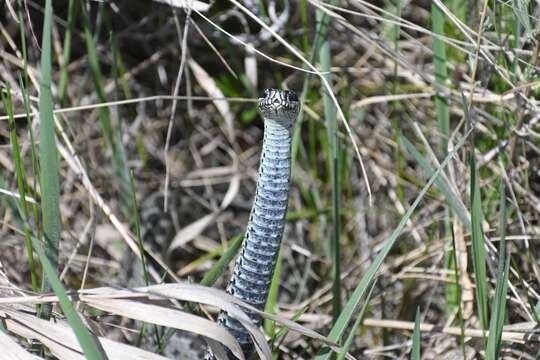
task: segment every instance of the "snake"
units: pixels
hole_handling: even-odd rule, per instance
[[[236,260],[233,272],[227,288],[228,293],[260,310],[264,310],[268,295],[283,235],[288,207],[291,169],[291,149],[293,125],[301,106],[296,94],[289,90],[266,89],[258,104],[258,109],[264,121],[264,134],[255,195],[240,254]],[[247,359],[254,351],[254,346],[247,330],[229,314],[225,312],[220,314],[218,321],[237,339]],[[263,320],[259,315],[247,312],[254,325],[260,326]],[[210,349],[204,359],[215,359]]]
[[[264,124],[264,132],[255,195],[240,252],[236,259],[233,271],[226,290],[229,294],[260,310],[264,311],[284,231],[288,206],[291,170],[291,145],[294,122],[300,110],[300,102],[295,92],[288,90],[266,89],[263,96],[258,100],[258,109]],[[145,225],[142,230],[142,240],[157,254],[163,253],[174,234],[172,220],[159,209],[163,201],[163,193],[154,193],[147,197],[142,206],[141,223]],[[168,342],[164,351],[164,355],[184,359],[216,359],[211,350],[193,337],[186,336],[186,332],[175,332]],[[218,323],[229,331],[237,339],[247,359],[254,353],[254,346],[247,330],[227,312],[221,312],[218,318]],[[124,282],[130,287],[144,285],[143,270],[139,261],[133,262],[131,257],[124,262],[126,271]],[[261,326],[262,320],[259,315],[248,312],[247,314],[256,326]],[[146,341],[146,347],[155,347],[151,336]],[[229,359],[235,358],[228,352]],[[186,337],[192,341],[185,342]]]

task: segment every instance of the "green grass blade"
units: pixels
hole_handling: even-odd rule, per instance
[[[280,250],[276,263],[276,265],[272,279],[265,308],[265,312],[273,314],[276,312],[274,310],[278,300],[279,290],[281,278],[282,268],[282,253]],[[267,334],[271,337],[274,335],[274,321],[265,318],[264,323],[264,327]]]
[[[19,197],[19,207],[21,208],[24,221],[28,221],[28,208],[26,202],[26,177],[24,171],[24,165],[21,157],[15,122],[13,115],[11,92],[9,85],[6,90],[6,95],[2,92],[1,94],[5,109],[8,115],[8,124],[10,131],[11,144],[16,168],[15,167]],[[31,239],[31,233],[25,230],[25,245],[31,277],[32,290],[35,292],[39,291],[37,271],[35,267]]]
[[[147,286],[151,284],[148,268],[145,259],[145,254],[143,240],[141,236],[141,232],[140,219],[136,196],[136,191],[135,182],[132,170],[130,173],[131,205],[132,205],[132,215],[135,227],[135,234],[136,238],[139,248],[140,256],[139,260],[140,260],[143,271],[143,275],[145,284]],[[158,330],[158,326],[153,323],[152,328],[158,348],[161,348],[162,342],[162,338]],[[139,344],[144,336],[147,330],[147,324],[143,322],[143,325],[139,334]]]
[[[308,12],[308,4],[307,6],[308,1],[306,0],[301,0],[300,3],[300,11],[299,9],[302,26],[303,29],[302,34],[302,47],[303,51],[307,54],[309,51],[309,40],[308,33],[309,35]]]
[[[58,246],[60,235],[60,222],[58,201],[59,195],[58,162],[56,151],[51,85],[51,23],[53,14],[51,0],[47,0],[45,7],[45,16],[43,30],[43,34],[41,66],[42,74],[40,88],[39,106],[41,131],[40,138],[40,147],[41,169],[47,169],[40,174],[42,197],[43,232],[45,239],[45,249],[35,237],[30,238],[31,245],[38,255],[46,277],[45,291],[52,290],[58,298],[61,307],[82,348],[87,359],[94,360],[99,360],[107,358],[101,346],[89,332],[71,303],[64,288],[57,275],[58,267]],[[32,234],[26,219],[24,202],[19,207],[19,213],[24,222],[24,234]],[[45,312],[45,316],[51,309],[50,305]]]
[[[394,151],[395,163],[393,171],[397,174],[403,174],[406,165],[404,159],[398,138],[401,132],[400,125],[402,119],[400,115],[401,111],[401,106],[400,102],[392,102],[388,104],[389,106],[393,140],[398,144],[396,145]],[[397,54],[399,51],[399,42],[401,34],[401,26],[398,24],[383,23],[385,36],[389,42],[394,44],[393,49]],[[394,13],[396,17],[401,17],[402,9],[401,0],[393,0],[386,3],[386,11],[385,18],[390,19],[390,15]],[[399,94],[400,90],[399,62],[394,59],[393,66],[392,86],[389,91],[393,94]],[[400,176],[396,176],[396,194],[400,202],[404,202],[405,198],[403,180]],[[385,343],[388,338],[386,329],[383,329],[383,336]],[[383,300],[381,307],[384,316],[385,305]]]
[[[304,119],[304,113],[302,110],[298,116],[295,123],[291,148],[291,171],[293,179],[297,180],[296,171],[298,154],[307,154],[302,141],[302,126]],[[323,40],[321,36],[321,28],[323,24],[319,22],[317,25],[314,38],[312,42],[313,43],[309,57],[311,63],[315,62],[321,44]],[[310,91],[311,79],[313,78],[307,74],[304,79],[300,96],[300,102],[305,103]],[[310,146],[310,150],[317,149],[321,146],[316,143],[316,125],[312,122],[308,124],[309,128],[310,138],[309,142]],[[322,202],[321,200],[322,196],[319,191],[318,187],[311,187],[309,192],[316,202],[319,209],[323,208]],[[318,217],[322,224],[326,224],[326,217],[322,215]],[[312,151],[313,156],[310,157],[316,161],[317,155],[317,151]],[[317,175],[317,170],[312,166],[312,173]],[[307,2],[303,1],[300,7],[304,8]],[[306,54],[310,49],[305,48]],[[304,159],[309,157],[304,155]],[[301,183],[301,181],[296,181],[297,183]],[[324,149],[328,148],[326,145]],[[298,185],[302,188],[301,184]]]
[[[529,2],[528,0],[512,0],[513,5],[511,7],[514,11],[516,17],[525,30],[525,37],[530,38],[533,32],[529,18],[528,6]]]
[[[477,308],[481,326],[485,331],[488,327],[488,310],[486,264],[484,238],[482,227],[483,216],[481,206],[481,201],[480,188],[474,152],[474,146],[471,146],[470,163],[470,170],[471,176],[470,180],[471,196],[471,213],[473,262],[475,273],[475,287]],[[475,144],[472,140],[470,144]]]
[[[61,104],[65,100],[65,96],[68,82],[68,68],[70,60],[71,54],[72,36],[74,28],[74,25],[78,7],[77,4],[79,0],[69,0],[68,9],[68,15],[66,31],[64,37],[62,67],[60,71],[60,76],[58,88],[58,98]]]
[[[24,83],[26,87],[28,84],[28,60],[27,53],[26,34],[24,26],[26,25],[24,20],[25,16],[23,12],[24,7],[22,1],[23,0],[18,0],[18,13],[19,27],[21,46],[23,62]]]
[[[119,179],[121,200],[125,210],[129,209],[130,195],[130,183],[125,150],[121,140],[120,131],[114,128],[111,121],[111,114],[108,107],[101,107],[99,110],[100,120],[104,137],[107,145],[112,151],[113,163],[116,172]],[[89,66],[94,83],[97,96],[99,102],[108,102],[103,84],[101,68],[100,67],[96,45],[90,29],[89,16],[86,12],[85,5],[81,2],[80,11],[84,32],[84,36],[88,57]]]
[[[502,334],[504,323],[506,308],[506,297],[508,285],[509,268],[511,257],[506,255],[506,239],[507,216],[505,182],[501,179],[500,184],[500,229],[499,256],[499,263],[497,280],[495,293],[495,297],[491,302],[493,305],[491,311],[491,316],[489,328],[489,333],[486,348],[486,359],[491,360],[498,359],[499,355]]]
[[[31,146],[31,152],[32,170],[34,174],[39,174],[39,160],[37,155],[36,144],[34,133],[32,126],[32,119],[31,112],[29,95],[27,90],[25,86],[25,82],[20,73],[19,75],[19,84],[22,92],[22,96],[27,122],[28,132],[30,140]],[[34,180],[33,188],[36,189],[35,175]]]
[[[272,344],[274,344],[274,347],[277,348],[276,343],[278,343],[283,340],[286,335],[288,334],[289,330],[290,329],[285,326],[284,326],[276,333],[275,333],[272,339]],[[296,311],[290,319],[290,320],[295,321],[297,321],[308,309],[308,307],[304,307]],[[273,356],[273,359],[278,359],[278,357],[279,353]]]
[[[137,202],[135,184],[134,180],[133,171],[131,171],[130,176],[131,196],[132,216],[135,227],[135,235],[139,248],[141,265],[143,269],[144,280],[146,285],[150,285],[150,279],[148,271],[145,260],[145,254],[143,240],[141,236],[141,231],[140,220]]]
[[[505,262],[504,267],[500,272],[498,276],[494,302],[492,310],[486,349],[486,359],[491,360],[497,360],[501,344],[501,338],[504,324],[506,304],[506,297],[508,285],[508,277],[510,262],[510,257],[508,257]]]
[[[344,360],[348,351],[350,348],[355,337],[356,333],[355,329],[358,329],[363,319],[368,307],[372,294],[376,284],[376,280],[375,280],[366,298],[358,316],[357,317],[352,327],[352,329],[347,338],[339,353],[338,352],[337,360]]]
[[[210,261],[215,258],[222,257],[223,253],[231,246],[219,245],[215,247],[215,248],[208,252],[195,259],[185,266],[184,269],[194,269],[202,266],[206,263]],[[182,277],[182,270],[180,270],[180,274]],[[233,237],[233,240],[237,238]]]
[[[531,307],[532,312],[534,320],[536,321],[538,327],[540,327],[540,299],[536,304],[536,305],[530,300],[529,300]]]
[[[324,116],[327,127],[327,131],[329,150],[329,165],[332,189],[332,235],[331,237],[332,251],[333,299],[333,316],[335,322],[341,311],[341,261],[340,236],[341,228],[339,211],[341,207],[341,200],[340,181],[339,142],[337,130],[337,125],[336,108],[330,95],[326,89],[322,89],[322,94],[324,110]],[[321,43],[318,49],[318,54],[322,75],[331,85],[331,61],[330,42],[328,36],[328,25],[331,18],[319,9],[316,15]],[[336,2],[332,0],[327,2],[332,5]]]
[[[460,329],[460,345],[462,352],[465,356],[466,352],[465,347],[465,324],[463,314],[462,304],[461,303],[462,289],[459,283],[459,270],[457,266],[458,262],[457,257],[455,234],[454,233],[453,228],[451,228],[452,249],[452,250],[449,254],[452,258],[452,262],[457,265],[452,268],[453,274],[454,288],[456,292],[456,298],[457,315],[459,323]]]
[[[40,167],[39,164],[39,159],[37,155],[38,152],[35,139],[34,132],[32,125],[32,121],[33,117],[29,115],[31,114],[29,95],[24,84],[22,76],[19,76],[19,82],[22,93],[23,102],[27,121],[27,125],[30,142],[30,148],[32,168],[32,183],[31,188],[34,192],[33,194],[36,198],[39,196],[34,189],[37,189],[37,183],[39,180]],[[32,212],[34,219],[39,219],[39,204],[31,204]]]
[[[108,359],[103,349],[95,336],[91,335],[87,328],[85,326],[69,299],[66,292],[57,275],[57,271],[53,264],[50,261],[39,244],[38,240],[34,238],[33,240],[34,246],[47,277],[48,281],[59,300],[59,304],[71,327],[74,332],[87,360],[97,360]]]
[[[41,206],[43,222],[43,231],[45,243],[45,254],[53,269],[58,270],[59,245],[61,228],[59,206],[59,174],[57,154],[55,139],[55,128],[53,110],[53,101],[51,89],[52,58],[51,49],[51,29],[53,13],[51,0],[46,0],[45,13],[42,36],[41,73],[39,102],[40,124],[40,157],[41,167],[40,176],[42,201]],[[46,293],[51,290],[50,279],[48,275],[44,289]]]
[[[114,76],[115,80],[120,83],[120,86],[116,85],[117,88],[121,88],[125,98],[129,99],[133,97],[132,92],[130,88],[129,81],[126,77],[127,71],[122,55],[118,46],[118,42],[114,34],[111,29],[111,36],[110,43],[113,54]]]
[[[452,152],[448,154],[444,160],[428,181],[412,204],[407,210],[383,247],[376,256],[357,286],[331,330],[328,336],[329,339],[335,342],[339,342],[343,334],[349,323],[354,316],[359,303],[369,285],[380,268],[384,260],[390,251],[405,227],[412,214],[442,171],[447,165],[456,152],[461,148],[473,130],[469,130],[457,143]],[[320,355],[315,358],[318,360],[328,360],[331,355],[330,349],[325,347]]]
[[[507,222],[507,217],[506,194],[506,188],[504,180],[500,179],[499,196],[500,194],[499,203],[499,217],[500,235],[501,239],[499,243],[499,270],[503,268],[506,256],[506,244]],[[503,165],[501,161],[500,165]]]
[[[437,188],[444,196],[449,205],[458,216],[464,226],[470,230],[471,226],[470,220],[468,217],[466,209],[451,190],[444,178],[439,177],[435,181],[435,185]],[[402,135],[401,134],[399,139],[406,151],[410,153],[419,164],[427,176],[433,176],[434,171],[430,164],[414,146],[409,140]]]
[[[239,235],[231,239],[229,248],[226,250],[220,258],[212,267],[206,274],[201,281],[200,284],[204,286],[212,286],[219,277],[226,269],[228,265],[234,258],[240,249],[243,241],[243,235]]]
[[[415,324],[413,333],[412,342],[411,360],[421,360],[421,342],[420,319],[420,310],[418,306],[416,313],[415,320]]]
[[[303,121],[304,112],[301,110],[295,123],[291,148],[291,172],[293,173],[296,166],[297,156],[299,151],[302,146],[301,135],[301,128]],[[313,45],[311,49],[311,53],[309,59],[311,63],[315,62],[320,47],[324,40],[322,36],[323,32],[323,26],[327,25],[327,22],[322,22],[317,20],[317,24],[313,41]],[[300,103],[305,103],[310,87],[312,76],[305,76],[304,79],[302,89],[300,96]]]
[[[440,147],[441,158],[445,156],[448,146],[448,142],[450,118],[448,99],[445,95],[438,92],[435,97],[435,105],[440,135],[442,136]],[[444,42],[439,36],[433,36],[433,51],[434,57],[433,59],[435,71],[435,80],[437,84],[441,85],[441,89],[445,87],[447,78],[447,65],[446,50]],[[444,28],[445,16],[441,9],[433,2],[431,7],[432,17],[432,29],[435,34],[444,36]]]

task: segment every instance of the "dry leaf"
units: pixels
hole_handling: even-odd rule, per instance
[[[29,353],[19,344],[13,339],[9,335],[2,331],[0,331],[0,347],[2,350],[0,353],[0,360],[30,360],[43,359],[30,353]]]
[[[194,238],[199,235],[211,224],[215,221],[217,217],[217,213],[211,213],[190,224],[181,230],[176,234],[167,251],[170,253],[176,249],[182,247]]]
[[[236,340],[226,329],[214,322],[192,314],[156,305],[143,303],[131,300],[117,299],[102,299],[90,296],[86,296],[84,300],[88,305],[101,310],[138,320],[162,326],[183,330],[201,335],[210,338],[219,342],[231,350],[231,351],[238,359],[244,359],[241,347]]]
[[[210,97],[217,98],[224,98],[224,95],[215,82],[205,70],[197,63],[192,58],[188,62],[194,76],[199,84]],[[224,118],[228,137],[231,142],[234,138],[234,118],[230,110],[229,103],[225,100],[213,100],[213,102],[219,112]]]
[[[60,320],[53,322],[40,319],[36,316],[3,307],[0,307],[0,315],[4,317],[4,321],[8,330],[20,336],[31,339],[36,339],[43,343],[55,356],[62,360],[85,360],[82,350],[74,333],[67,322]],[[121,360],[125,359],[136,360],[165,360],[168,358],[128,345],[113,341],[102,337],[98,337],[100,342],[107,355],[110,360],[116,359]]]
[[[232,177],[230,184],[224,197],[220,206],[221,210],[227,208],[238,193],[240,188],[240,182],[241,178],[240,174],[237,174]]]

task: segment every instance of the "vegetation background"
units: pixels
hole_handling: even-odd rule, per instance
[[[287,228],[266,312],[276,315],[267,320],[259,357],[283,359],[371,358],[454,359],[532,359],[540,357],[540,283],[539,260],[540,173],[539,96],[540,3],[526,0],[375,1],[261,0],[172,1],[4,0],[0,3],[0,282],[0,342],[6,358],[161,358],[123,343],[141,347],[142,334],[157,325],[206,335],[232,349],[235,343],[205,318],[230,305],[232,300],[196,284],[223,288],[250,212],[262,139],[262,125],[255,102],[266,87],[293,89],[302,97],[303,109],[294,127],[292,184]],[[117,288],[129,286],[127,271],[141,260],[147,287],[134,295]],[[146,349],[156,354],[166,349],[168,337],[156,330],[157,345]],[[143,243],[150,231],[171,242]],[[158,287],[164,281],[183,285]]]

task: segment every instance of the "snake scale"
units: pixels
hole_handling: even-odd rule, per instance
[[[227,287],[227,292],[258,309],[264,310],[283,234],[288,204],[291,164],[291,146],[293,125],[300,108],[299,99],[293,91],[272,89],[265,89],[263,97],[259,99],[258,108],[264,122],[264,135],[255,196],[240,254],[236,260],[232,276]],[[254,352],[254,346],[246,329],[226,312],[220,314],[218,321],[237,339],[247,358]],[[247,313],[257,326],[261,325],[262,319],[255,314]],[[209,349],[206,354],[202,353],[199,358],[216,359]],[[154,219],[158,219],[155,213],[151,212]],[[230,359],[235,358],[229,354]]]

